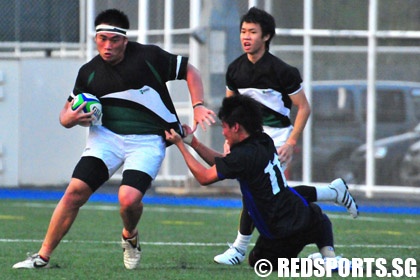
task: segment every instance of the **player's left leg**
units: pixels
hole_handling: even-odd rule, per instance
[[[124,227],[122,233],[122,245],[124,253],[124,264],[127,269],[133,269],[137,267],[140,261],[141,255],[141,249],[139,243],[139,236],[137,226],[141,218],[143,207],[142,199],[158,172],[164,158],[166,145],[162,137],[157,135],[132,135],[124,137],[125,157],[123,176],[122,182],[118,194],[120,205],[120,215],[122,219]]]
[[[225,252],[214,257],[214,262],[221,264],[232,265],[240,264],[245,260],[246,252],[251,240],[253,231],[254,229],[254,225],[251,218],[246,209],[244,205],[240,217],[239,229],[235,240],[233,244],[229,244],[229,248]]]
[[[148,175],[139,171],[131,170],[126,170],[123,174],[123,185],[120,186],[118,196],[120,204],[120,215],[123,221],[122,240],[123,256],[124,264],[127,269],[133,269],[137,267],[140,261],[141,255],[141,251],[137,227],[143,212],[143,204],[142,202],[143,194],[150,185],[151,179]],[[135,181],[139,182],[143,180],[137,178],[143,178],[144,184],[138,185],[133,182]],[[141,187],[146,185],[147,183],[147,187]]]

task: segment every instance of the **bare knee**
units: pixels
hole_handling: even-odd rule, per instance
[[[92,191],[87,184],[82,181],[78,179],[73,178],[70,183],[65,192],[61,200],[61,204],[62,203],[67,207],[75,208],[79,208],[84,205],[91,195]]]
[[[121,185],[118,195],[121,210],[124,211],[138,211],[143,209],[143,205],[142,200],[143,194],[138,190],[134,188],[127,186],[123,185],[122,187]]]

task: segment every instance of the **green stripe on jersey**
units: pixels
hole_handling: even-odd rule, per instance
[[[152,134],[163,135],[165,128],[156,118],[150,114],[146,112],[124,107],[108,106],[103,106],[103,117],[102,122],[105,127],[118,134]]]

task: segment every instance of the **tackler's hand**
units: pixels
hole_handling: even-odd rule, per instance
[[[166,140],[173,144],[177,145],[177,143],[182,142],[182,137],[173,129],[172,129],[168,132],[169,131],[165,131],[165,136]]]
[[[184,124],[182,125],[184,133],[183,142],[191,146],[193,139],[194,135],[193,134],[193,130],[186,124]]]

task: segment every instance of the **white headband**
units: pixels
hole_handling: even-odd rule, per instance
[[[127,34],[127,30],[122,28],[109,25],[103,24],[99,24],[101,25],[96,26],[96,33],[112,33],[120,35],[127,37],[126,32]]]

